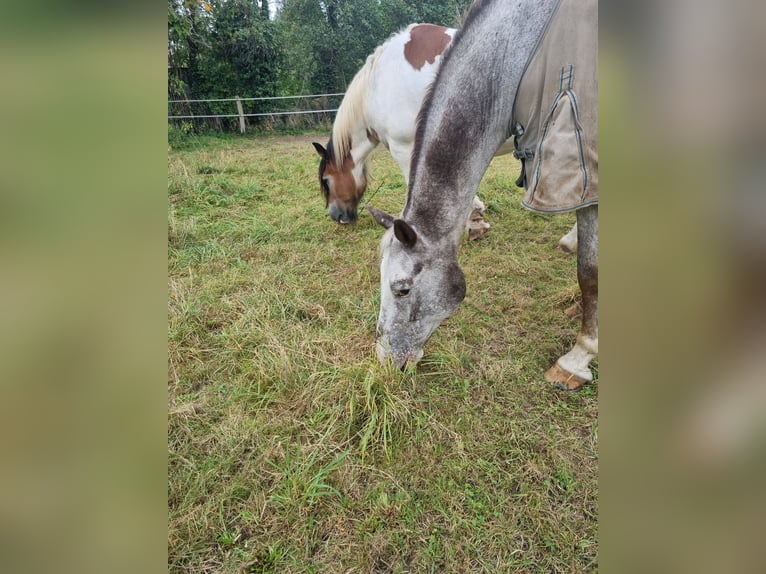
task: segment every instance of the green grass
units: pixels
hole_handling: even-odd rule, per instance
[[[355,227],[336,226],[326,215],[317,180],[318,159],[309,142],[326,142],[327,132],[312,136],[202,138],[171,147],[168,160],[169,380],[168,569],[172,572],[578,572],[597,571],[597,381],[578,393],[557,392],[543,381],[543,373],[573,342],[578,326],[562,313],[577,295],[575,259],[553,249],[573,222],[573,215],[549,218],[532,215],[518,206],[522,192],[513,186],[518,164],[508,156],[495,159],[480,188],[492,228],[483,240],[462,245],[460,257],[469,290],[461,309],[435,332],[418,367],[404,373],[378,365],[373,347],[379,297],[378,244],[382,231],[364,211]],[[375,206],[398,213],[404,204],[404,181],[387,152],[379,151],[371,167]]]

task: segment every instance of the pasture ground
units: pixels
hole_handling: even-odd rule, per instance
[[[169,384],[168,441],[168,569],[172,572],[318,572],[581,572],[597,570],[597,381],[575,394],[555,390],[543,381],[544,370],[573,343],[578,326],[562,313],[577,295],[575,258],[553,250],[575,216],[541,217],[526,212],[518,205],[523,193],[513,185],[519,165],[510,155],[495,159],[479,188],[492,228],[482,240],[461,245],[460,261],[467,278],[467,296],[458,312],[435,332],[417,369],[402,373],[378,366],[373,347],[379,297],[378,244],[382,231],[364,210],[357,225],[342,227],[330,222],[319,194],[318,159],[309,142],[327,143],[327,132],[299,136],[213,137],[174,141],[168,159]],[[373,204],[395,214],[402,209],[405,191],[403,178],[387,152],[380,150],[371,163]]]

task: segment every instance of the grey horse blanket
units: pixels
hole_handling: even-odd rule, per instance
[[[543,213],[561,213],[598,203],[598,136],[597,113],[598,83],[598,0],[560,0],[543,35],[524,72],[516,96],[511,126],[515,144],[514,156],[522,160],[522,173],[516,184],[527,189],[521,205],[530,210]]]

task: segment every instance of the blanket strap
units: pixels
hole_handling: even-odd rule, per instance
[[[519,178],[515,181],[515,185],[520,188],[526,188],[527,184],[526,171],[526,160],[535,158],[535,148],[527,148],[519,149],[518,144],[518,138],[524,134],[524,128],[522,124],[517,122],[513,129],[514,141],[514,147],[513,156],[521,161],[521,170]]]

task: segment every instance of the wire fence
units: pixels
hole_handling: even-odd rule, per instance
[[[244,134],[250,126],[264,129],[297,128],[331,124],[344,93],[329,93],[289,96],[241,98],[237,96],[228,98],[206,99],[184,99],[168,100],[168,120],[170,124],[186,130],[206,128],[221,131],[231,131],[238,130]]]

